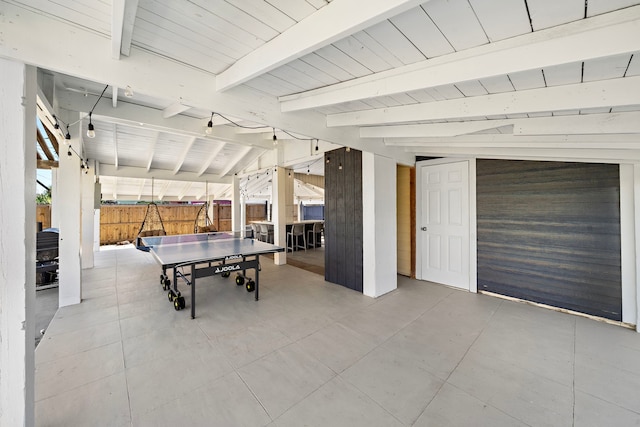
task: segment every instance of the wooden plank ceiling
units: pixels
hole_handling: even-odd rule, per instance
[[[269,0],[265,1],[143,0],[116,0],[112,2],[31,0],[0,2],[0,12],[15,19],[5,32],[0,55],[38,65],[55,90],[44,91],[51,105],[80,113],[79,129],[86,130],[88,114],[106,84],[109,88],[93,113],[96,139],[82,138],[83,156],[100,163],[100,175],[149,180],[152,175],[160,179],[208,182],[229,186],[232,177],[263,173],[276,165],[303,169],[325,150],[344,145],[390,157],[409,165],[416,155],[614,162],[640,160],[640,97],[640,0],[429,0]],[[37,54],[49,49],[66,52],[65,61]],[[32,27],[48,35],[36,41],[25,36]],[[203,133],[213,111],[224,116],[214,115],[211,135]],[[279,143],[273,144],[274,127]],[[317,138],[321,149],[313,150]],[[124,96],[133,87],[133,97]]]

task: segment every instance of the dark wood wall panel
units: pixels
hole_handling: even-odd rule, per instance
[[[551,162],[489,160],[477,160],[478,289],[488,291],[615,320],[621,320],[620,190],[619,165]]]
[[[354,150],[347,151],[343,148],[325,153],[325,280],[362,292],[363,288],[363,270],[362,261],[363,257],[362,230],[362,155],[360,151]]]

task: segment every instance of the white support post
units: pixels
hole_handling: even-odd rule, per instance
[[[634,194],[634,215],[635,225],[634,223],[635,230],[634,234],[635,240],[635,279],[636,301],[636,331],[640,333],[640,316],[637,315],[640,313],[640,164],[634,164],[633,168],[634,172],[633,182]]]
[[[241,237],[246,237],[246,198],[245,196],[241,196],[240,203],[240,221],[241,233]]]
[[[234,175],[232,183],[232,232],[240,231],[241,227],[241,221],[240,214],[241,210],[240,191],[240,181],[237,175]]]
[[[286,208],[286,188],[288,177],[288,169],[279,166],[276,171],[274,171],[272,183],[272,221],[274,224],[274,244],[286,248],[286,225],[287,221]],[[285,252],[276,253],[274,256],[274,264],[279,265],[286,264],[286,249]]]
[[[36,97],[37,81],[35,68],[0,58],[0,143],[3,153],[0,157],[0,426],[34,426],[34,383],[35,365],[34,356],[35,334],[35,273],[36,227],[35,187],[36,175]]]
[[[51,171],[51,228],[59,228],[59,203],[58,196],[59,198],[58,187],[58,168],[52,168]]]
[[[95,201],[95,168],[93,164],[89,164],[90,167],[81,169],[81,184],[82,188],[81,213],[82,228],[81,237],[81,264],[83,269],[93,268],[94,264],[94,241],[95,219],[95,211],[94,207]]]
[[[362,159],[363,231],[363,294],[372,297],[379,297],[397,288],[397,256],[396,223],[397,211],[396,206],[397,178],[395,161],[372,153],[362,152]]]
[[[78,126],[72,126],[69,130],[72,138],[60,147],[58,185],[65,190],[58,193],[59,205],[60,234],[59,251],[59,306],[62,307],[80,303],[82,298],[81,267],[80,251],[81,247],[81,176],[80,159],[76,153],[80,153],[80,141],[78,133]],[[73,123],[79,119],[79,113],[69,113],[63,119],[65,123]]]

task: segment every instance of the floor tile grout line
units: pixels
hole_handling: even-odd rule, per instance
[[[490,322],[503,304],[503,301],[500,301],[498,305],[489,318],[485,322],[480,332],[469,346],[454,368],[451,370],[445,379],[443,379],[442,383],[432,398],[423,409],[422,411],[416,420],[420,418],[424,413],[436,397],[440,392],[445,383],[450,385],[454,385],[448,382],[451,376],[457,369],[468,354],[473,346],[482,335]]]
[[[129,412],[129,417],[130,425],[133,425],[133,414],[132,410],[131,401],[130,391],[128,379],[127,366],[124,349],[124,339],[122,331],[122,327],[120,315],[120,307],[118,289],[117,285],[119,280],[119,263],[118,261],[119,257],[116,252],[115,259],[116,266],[115,270],[116,294],[116,299],[118,310],[118,321],[121,343],[121,349],[123,362],[125,383],[127,395],[127,400]]]

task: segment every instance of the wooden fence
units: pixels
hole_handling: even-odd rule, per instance
[[[146,213],[147,205],[102,205],[100,215],[100,245],[113,244],[125,241],[134,242]],[[195,220],[201,205],[158,205],[159,211],[165,230],[168,235],[193,233]],[[225,204],[214,204],[212,222],[218,231],[231,231],[231,205]],[[266,204],[251,204],[246,206],[246,222],[266,220]],[[37,205],[37,222],[42,224],[43,229],[51,226],[51,205]]]
[[[101,245],[108,244],[113,244],[124,241],[134,242],[142,223],[147,209],[147,205],[102,205],[100,218],[100,237]],[[201,205],[158,205],[160,215],[167,235],[186,234],[194,233],[194,223]],[[231,205],[224,205],[214,204],[212,222],[218,231],[231,231]],[[266,219],[266,210],[265,205],[247,205],[247,221],[262,220]]]

